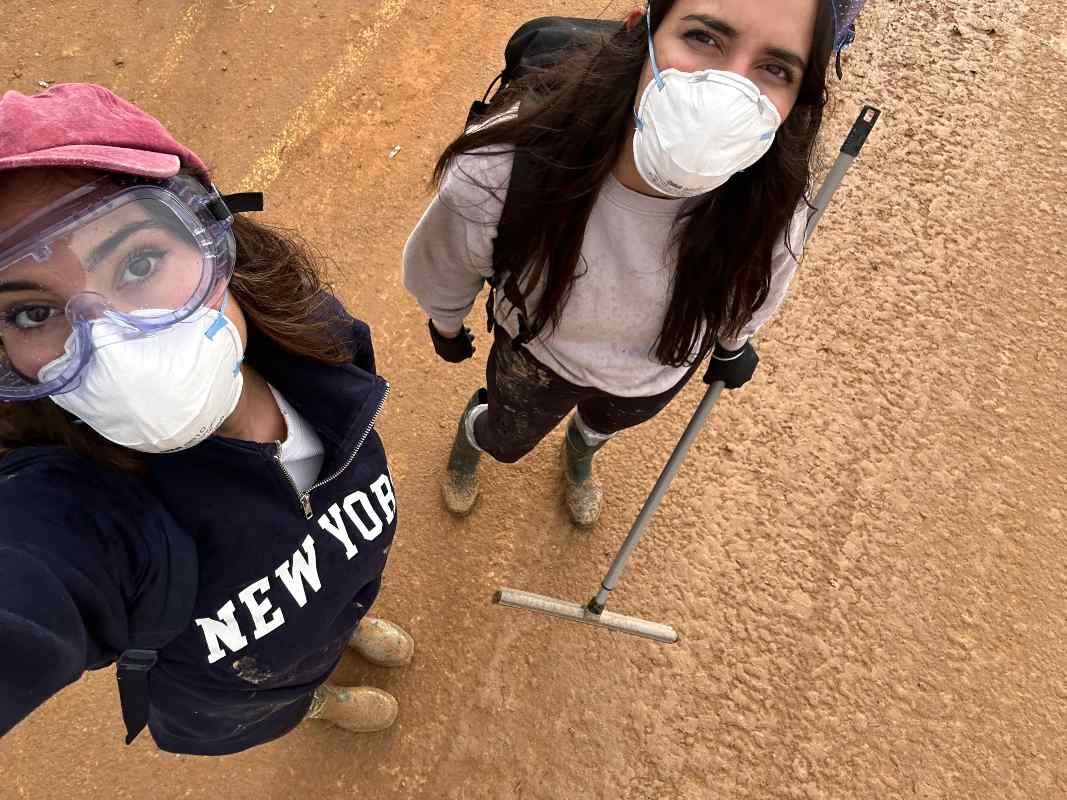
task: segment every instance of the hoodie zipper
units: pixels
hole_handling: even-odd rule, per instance
[[[313,485],[304,493],[300,492],[291,474],[285,466],[281,456],[282,441],[275,442],[276,450],[274,458],[280,470],[292,488],[299,501],[301,508],[307,520],[312,520],[313,512],[310,499],[311,492],[326,485],[341,476],[354,462],[360,450],[374,428],[388,398],[390,393],[390,386],[386,384],[385,391],[371,420],[348,459],[343,466],[331,475]]]
[[[309,493],[301,493],[298,488],[295,481],[283,462],[281,455],[282,441],[276,441],[275,446],[276,450],[274,458],[279,468],[297,496],[306,519],[310,520],[312,516]]]

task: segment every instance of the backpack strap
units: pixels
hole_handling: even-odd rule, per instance
[[[138,598],[137,605],[130,613],[131,619],[129,645],[117,659],[116,672],[122,715],[126,731],[125,744],[131,744],[148,723],[150,710],[150,675],[158,660],[158,652],[187,629],[192,618],[199,584],[199,565],[195,540],[183,531],[176,530],[168,538],[167,552],[164,557],[170,576],[165,588]]]
[[[520,285],[520,273],[504,267],[502,255],[510,245],[510,239],[521,222],[518,205],[511,187],[521,185],[529,179],[531,168],[529,155],[521,151],[515,151],[508,189],[497,228],[497,234],[493,241],[493,277],[489,279],[490,290],[486,308],[488,332],[492,332],[495,326],[496,292],[500,290],[517,315],[518,333],[512,340],[512,348],[519,349],[537,335],[541,329],[530,326],[523,292]]]
[[[127,745],[131,744],[147,724],[149,713],[149,672],[156,665],[158,654],[156,650],[131,648],[122,653],[117,663],[116,673],[123,720],[127,733],[125,741]]]
[[[618,21],[564,17],[540,17],[526,22],[515,31],[505,49],[505,66],[489,86],[482,100],[473,102],[467,121],[467,128],[482,121],[491,106],[494,87],[499,83],[497,95],[514,81],[531,73],[551,68],[579,44],[608,38],[622,28]],[[490,333],[495,325],[496,292],[500,290],[518,315],[518,334],[512,341],[517,350],[540,333],[530,325],[520,281],[520,275],[504,267],[499,253],[508,251],[510,237],[523,221],[510,187],[526,183],[532,171],[529,156],[516,151],[507,195],[504,202],[493,249],[493,277],[488,281],[491,287],[487,304],[487,326]]]
[[[479,123],[487,114],[490,108],[490,99],[493,94],[494,89],[499,82],[501,90],[507,87],[512,78],[506,68],[495,77],[487,89],[482,99],[474,101],[471,105],[465,125],[466,130]]]

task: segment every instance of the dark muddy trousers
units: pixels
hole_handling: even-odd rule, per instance
[[[619,397],[595,388],[578,386],[561,378],[522,349],[515,350],[508,336],[497,326],[487,368],[488,410],[475,420],[475,437],[480,447],[498,461],[511,464],[526,455],[576,407],[587,427],[598,433],[608,435],[641,424],[658,414],[681,390],[692,376],[695,367],[676,385],[664,393],[649,397]]]

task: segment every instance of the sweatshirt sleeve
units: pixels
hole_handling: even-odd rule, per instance
[[[0,508],[4,509],[0,527],[0,638],[6,656],[0,660],[0,736],[53,695],[87,671],[113,662],[128,644],[131,615],[128,610],[141,595],[152,594],[153,584],[172,580],[154,556],[167,551],[160,537],[168,523],[157,515],[164,513],[146,494],[132,489],[130,476],[100,477],[98,468],[72,457],[29,459],[20,454],[0,459]]]
[[[0,635],[6,654],[0,666],[0,734],[6,733],[19,721],[61,688],[75,681],[88,666],[87,631],[82,611],[71,592],[45,563],[27,552],[8,548],[0,550]],[[106,595],[108,590],[102,586],[98,594]]]
[[[403,273],[404,285],[440,330],[454,330],[459,328],[470,311],[486,279],[492,277],[493,243],[507,191],[513,157],[510,152],[476,152],[458,157],[445,176],[440,188],[406,243],[403,254]]]
[[[799,264],[804,248],[804,236],[808,215],[808,206],[802,199],[790,224],[787,247],[784,240],[777,244],[772,255],[772,271],[768,295],[736,338],[730,339],[720,338],[720,344],[728,350],[740,349],[767,322],[774,316],[782,305]]]

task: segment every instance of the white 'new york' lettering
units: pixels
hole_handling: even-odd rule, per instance
[[[328,513],[320,516],[318,522],[321,528],[340,542],[345,548],[346,559],[350,560],[359,552],[349,537],[346,527],[342,518],[340,509],[337,504],[332,504],[328,510]]]
[[[266,614],[274,608],[267,597],[261,602],[255,599],[256,592],[265,593],[269,587],[269,577],[264,577],[239,592],[238,598],[250,612],[255,625],[253,633],[256,641],[284,624],[284,615],[280,609],[275,609],[271,618],[267,619]]]
[[[276,569],[275,573],[285,586],[299,607],[303,608],[307,601],[305,582],[316,592],[320,590],[321,584],[317,569],[315,548],[313,539],[309,534],[302,543],[303,553],[299,550],[294,553],[290,560],[282,564]]]
[[[343,502],[343,507],[347,516],[356,526],[363,538],[368,541],[372,541],[380,535],[383,529],[383,522],[371,506],[368,496],[363,492],[359,491],[348,495]],[[356,510],[356,502],[360,505],[370,521],[370,525],[365,524]]]
[[[371,486],[371,490],[375,495],[386,515],[386,523],[391,524],[395,518],[396,506],[396,501],[388,475],[382,474]]]
[[[350,494],[339,504],[334,502],[318,520],[319,527],[339,542],[344,548],[346,560],[350,560],[360,552],[349,536],[345,516],[356,526],[364,540],[373,541],[383,533],[384,523],[365,492],[358,491]],[[309,534],[290,558],[273,572],[282,582],[298,607],[304,608],[308,601],[307,586],[317,593],[323,587],[318,571],[315,540]],[[208,662],[213,664],[224,658],[228,649],[233,654],[249,645],[235,616],[236,605],[230,599],[217,612],[217,618],[198,618],[193,621],[203,632],[208,649]],[[238,599],[248,610],[254,624],[253,636],[258,640],[284,625],[286,620],[282,610],[273,606],[267,594],[270,588],[269,575],[251,584],[238,593]],[[396,499],[388,475],[382,475],[369,487],[388,525],[396,518]],[[264,595],[261,600],[256,594]]]
[[[220,639],[230,651],[236,652],[245,647],[248,643],[247,639],[243,636],[234,615],[235,609],[234,601],[230,600],[218,610],[219,619],[207,618],[199,618],[194,621],[203,631],[209,649],[208,662],[214,663],[223,658],[226,654],[219,645]]]

